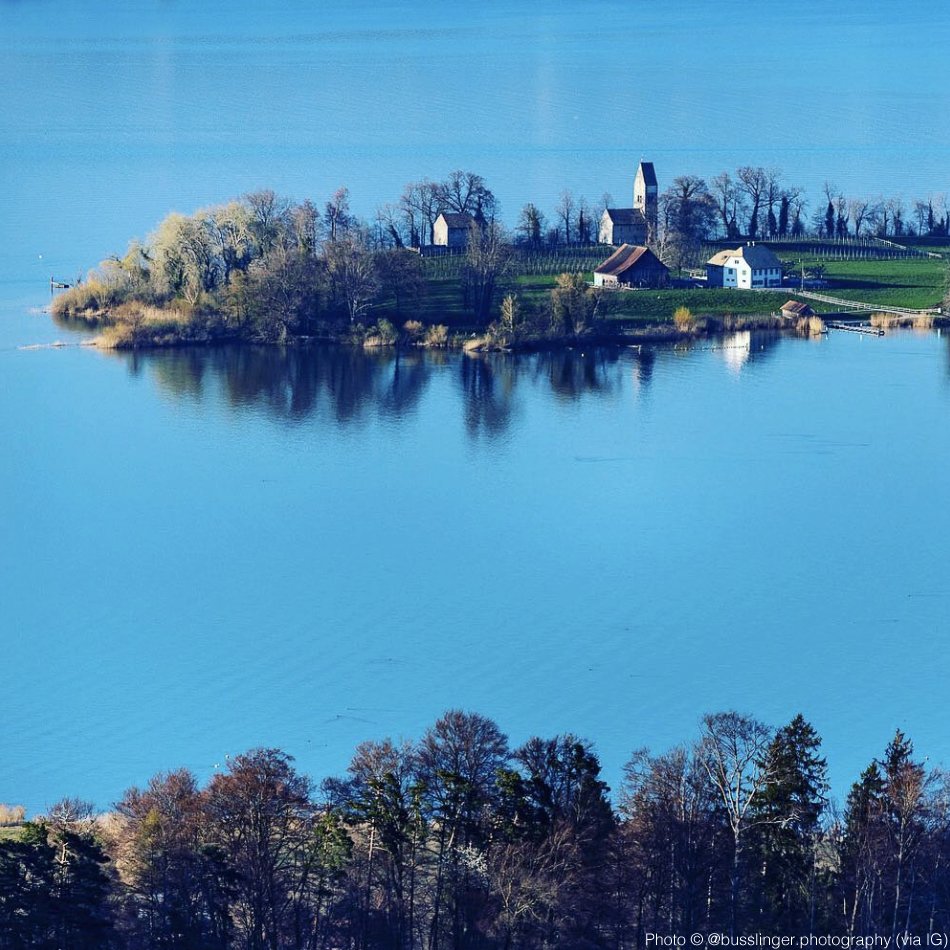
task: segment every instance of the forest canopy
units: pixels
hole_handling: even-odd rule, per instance
[[[636,751],[627,763],[620,789],[610,795],[593,743],[570,734],[532,738],[514,748],[495,721],[455,709],[440,717],[418,741],[368,741],[359,745],[345,774],[316,784],[280,749],[256,749],[229,759],[203,783],[186,768],[157,774],[143,787],[131,787],[107,815],[76,799],[63,799],[44,816],[28,821],[13,807],[0,813],[9,826],[0,840],[0,946],[51,948],[428,948],[642,948],[648,934],[903,935],[945,930],[950,924],[950,790],[946,773],[926,766],[900,730],[855,781],[842,808],[831,802],[820,736],[800,714],[777,730],[735,710],[704,716],[696,738],[665,752]]]

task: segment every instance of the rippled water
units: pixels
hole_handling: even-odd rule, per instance
[[[65,336],[41,311],[50,272],[65,280],[149,230],[169,209],[188,210],[262,186],[317,200],[348,183],[360,215],[397,196],[405,182],[466,166],[486,176],[510,221],[527,199],[551,209],[565,186],[590,198],[627,195],[637,160],[653,159],[663,186],[683,171],[711,175],[743,163],[779,165],[814,197],[828,178],[848,193],[924,195],[944,186],[950,151],[949,93],[934,65],[950,41],[950,20],[944,3],[797,4],[754,17],[692,1],[673,8],[604,1],[540,9],[526,2],[306,5],[148,3],[101,5],[0,2],[0,470],[3,681],[0,797],[40,809],[64,793],[110,803],[127,784],[181,763],[207,774],[226,755],[260,743],[285,747],[315,776],[342,769],[355,742],[389,733],[416,735],[447,706],[462,705],[496,717],[514,738],[569,729],[596,739],[612,783],[631,748],[688,739],[701,712],[735,706],[779,724],[801,709],[825,736],[838,791],[902,725],[934,761],[946,756],[940,716],[946,679],[948,512],[941,493],[948,451],[948,348],[945,338],[902,334],[876,341],[835,334],[819,344],[754,336],[683,351],[574,353],[491,359],[321,351],[213,350],[123,356],[79,348],[19,350]]]
[[[579,352],[491,358],[324,350],[228,349],[118,355],[81,348],[1,351],[4,529],[5,712],[4,765],[0,794],[40,806],[62,793],[81,793],[108,804],[130,782],[183,762],[205,774],[228,755],[257,743],[283,746],[315,775],[341,770],[356,741],[387,734],[416,735],[446,707],[461,705],[494,716],[515,738],[570,729],[596,739],[612,782],[632,748],[687,739],[704,711],[735,706],[780,724],[801,708],[824,734],[839,788],[902,726],[936,759],[946,752],[942,723],[934,716],[946,680],[948,513],[940,492],[950,445],[950,364],[946,339],[903,334],[881,340],[834,334],[820,344],[750,334],[684,350]]]
[[[680,173],[713,176],[746,163],[782,167],[789,181],[806,189],[814,211],[827,179],[849,195],[903,194],[909,203],[950,188],[950,93],[937,64],[950,43],[950,13],[944,1],[774,4],[754,15],[738,7],[713,7],[699,0],[664,5],[605,0],[548,5],[508,0],[471,4],[369,2],[273,5],[247,2],[78,4],[7,0],[0,4],[0,130],[0,275],[47,277],[51,268],[68,278],[149,231],[171,208],[187,212],[261,186],[319,201],[346,183],[356,211],[370,219],[379,204],[397,199],[406,181],[441,177],[458,166],[480,172],[495,190],[511,225],[527,200],[550,214],[565,187],[597,204],[604,192],[628,202],[637,161],[654,160],[662,188]]]

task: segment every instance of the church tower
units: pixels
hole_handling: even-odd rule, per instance
[[[647,227],[647,243],[654,241],[657,233],[658,215],[658,188],[653,163],[640,161],[635,178],[633,203],[634,209],[642,213],[646,221]]]

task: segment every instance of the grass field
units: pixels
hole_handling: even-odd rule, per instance
[[[938,306],[946,295],[950,264],[947,260],[925,258],[835,261],[804,257],[804,266],[822,265],[828,285],[823,292],[868,303],[920,309]],[[699,288],[621,292],[605,295],[600,311],[610,321],[657,323],[670,323],[677,307],[688,307],[694,316],[743,316],[772,314],[795,293],[793,286],[773,293]],[[427,324],[441,323],[455,330],[473,330],[474,320],[464,307],[460,286],[462,257],[425,260],[426,292],[416,312],[397,315],[391,302],[374,308],[373,316],[401,324],[411,317]],[[557,254],[543,252],[536,255],[519,254],[501,286],[502,292],[513,292],[526,304],[541,304],[555,285],[557,274],[567,270],[583,272],[586,280],[592,279],[591,266],[607,256],[604,248],[583,248]],[[779,255],[785,261],[798,267],[803,259],[784,249]],[[815,310],[826,313],[828,305],[812,304]]]
[[[825,267],[824,276],[828,283],[828,293],[873,304],[890,305],[918,309],[929,308],[939,305],[947,290],[948,263],[938,259],[916,258],[896,260],[818,261],[805,261],[806,268],[812,264],[821,263]]]

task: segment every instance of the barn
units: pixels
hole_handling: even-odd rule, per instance
[[[669,270],[650,249],[642,245],[634,245],[625,243],[594,270],[594,286],[657,287],[665,286],[669,279]]]

